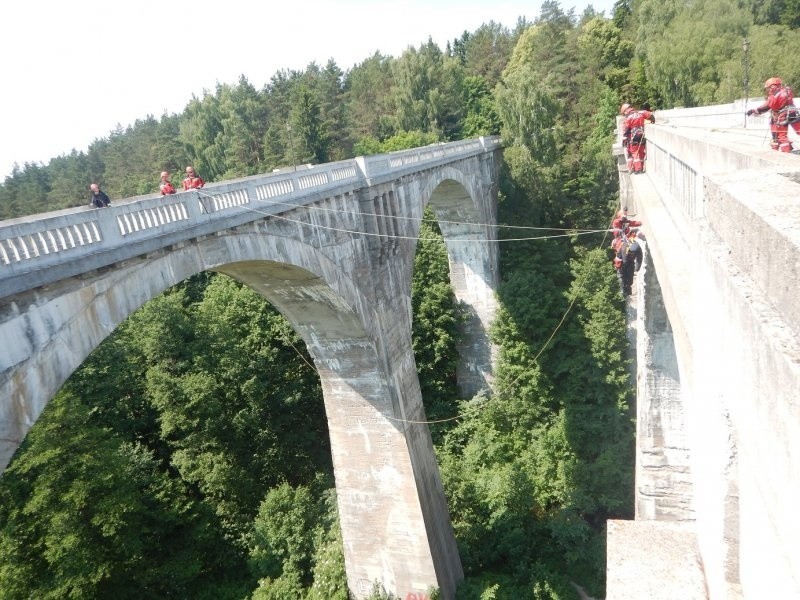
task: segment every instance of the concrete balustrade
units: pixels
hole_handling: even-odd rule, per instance
[[[456,158],[465,158],[500,148],[498,138],[481,138],[331,163],[208,185],[200,190],[180,193],[166,197],[153,195],[115,202],[107,209],[81,208],[0,222],[0,298],[91,268],[99,268],[157,249],[167,243],[177,243],[260,218],[265,214],[275,214],[316,201],[322,197],[348,194],[373,182],[379,183],[382,176],[399,177],[410,164],[413,170],[435,168]]]

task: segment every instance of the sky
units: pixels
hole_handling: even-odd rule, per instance
[[[382,0],[302,0],[295,2],[270,2],[262,0],[72,0],[3,1],[0,15],[0,181],[11,173],[14,163],[36,162],[47,164],[51,158],[76,150],[85,152],[92,141],[107,137],[118,125],[125,127],[142,118],[182,112],[193,96],[202,97],[205,90],[213,93],[217,84],[235,84],[241,75],[260,90],[278,70],[304,70],[313,61],[323,67],[332,58],[344,72],[375,53],[399,57],[408,46],[418,47],[430,38],[444,50],[446,43],[491,21],[513,29],[521,15],[533,22],[539,12],[541,0],[409,0],[389,3]],[[588,4],[610,16],[613,0],[560,0],[561,9],[580,15]]]

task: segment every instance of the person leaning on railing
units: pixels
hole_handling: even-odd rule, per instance
[[[185,171],[186,175],[183,181],[183,188],[186,192],[186,190],[202,188],[204,185],[204,181],[194,170],[192,166],[187,166]]]
[[[167,195],[177,193],[173,185],[169,180],[169,172],[163,170],[160,175],[160,179],[159,188],[162,195]]]
[[[97,208],[101,208],[106,207],[110,205],[110,200],[108,196],[101,190],[99,185],[93,182],[89,187],[90,191],[92,192],[90,198],[90,206],[93,206]]]

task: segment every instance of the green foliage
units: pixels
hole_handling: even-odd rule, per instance
[[[366,156],[374,154],[379,154],[383,152],[382,147],[383,149],[382,143],[375,138],[371,137],[365,137],[358,140],[354,145],[354,153],[358,156]]]
[[[189,494],[185,486],[161,471],[155,456],[140,445],[121,441],[115,434],[94,422],[93,410],[72,395],[63,394],[51,402],[0,481],[0,548],[4,557],[0,569],[0,586],[4,598],[26,598],[141,597],[145,596],[215,598],[228,597],[233,590],[227,586],[226,569],[231,567],[224,544],[214,539],[211,514]]]
[[[314,558],[313,583],[308,591],[307,600],[349,600],[350,596],[347,586],[341,530],[336,520],[330,522],[329,528],[318,536],[315,546],[316,550]],[[327,501],[331,507],[329,514],[335,509],[335,491],[330,489],[327,493]]]
[[[753,3],[753,11],[757,25],[766,24],[777,25],[779,24],[792,29],[800,28],[800,4],[795,0],[758,0]]]
[[[2,576],[18,598],[41,590],[41,597],[70,597],[64,589],[77,589],[79,597],[102,595],[109,589],[124,597],[160,596],[210,598],[240,597],[256,583],[247,566],[253,522],[265,492],[285,480],[299,485],[316,480],[316,472],[331,470],[318,378],[297,352],[301,342],[284,321],[262,298],[226,277],[218,276],[187,284],[148,303],[104,342],[64,387],[64,401],[53,400],[0,482],[0,545],[9,545],[8,556],[17,553]],[[306,587],[319,576],[325,590],[345,590],[340,540],[329,533],[336,525],[328,513],[312,535],[326,561],[313,559],[314,574],[306,573]],[[20,539],[31,540],[24,546],[17,546]]]
[[[254,573],[261,578],[253,599],[290,598],[306,598],[310,600],[348,600],[342,548],[335,501],[335,490],[323,488],[328,483],[322,477],[309,486],[292,487],[284,483],[270,490],[261,505],[253,526],[250,553],[250,563]]]
[[[250,553],[252,568],[260,576],[275,578],[281,576],[308,583],[313,552],[314,528],[320,516],[311,491],[305,486],[293,488],[284,482],[268,492],[259,509],[254,526],[253,539]]]
[[[674,17],[658,36],[648,37],[644,43],[649,70],[648,74],[666,105],[690,106],[723,102],[741,96],[741,40],[745,37],[751,18],[745,9],[735,0],[707,0],[677,11]]]
[[[391,136],[398,127],[393,112],[393,98],[390,91],[394,85],[391,65],[394,59],[376,53],[356,66],[347,75],[345,96],[346,111],[350,116],[352,137],[356,139],[373,138],[381,141]],[[355,150],[354,155],[370,154]]]
[[[355,144],[354,151],[359,155],[366,155],[391,152],[415,148],[436,143],[439,137],[433,133],[427,133],[420,131],[401,131],[381,142],[373,138],[362,138]]]
[[[373,585],[369,595],[367,596],[367,600],[400,600],[397,596],[391,593],[386,591],[382,584],[376,581]]]
[[[297,163],[322,163],[328,161],[330,143],[327,129],[323,121],[320,104],[311,89],[302,84],[295,89],[290,119],[293,144],[297,143],[293,148],[292,152],[296,149],[298,153],[294,157]]]
[[[747,37],[751,41],[750,76],[750,96],[760,96],[763,92],[763,83],[767,78],[778,75],[795,89],[795,96],[800,86],[800,61],[792,59],[800,53],[800,37],[796,28],[792,29],[782,25],[768,25],[752,27]]]
[[[499,118],[496,111],[494,101],[491,94],[489,85],[486,80],[479,76],[467,76],[464,81],[464,89],[466,113],[463,126],[462,137],[469,138],[498,134],[500,130]]]
[[[617,296],[617,285],[605,259],[605,252],[598,250],[579,253],[569,276],[572,280],[570,295],[559,302],[549,274],[531,260],[529,267],[537,277],[516,272],[500,291],[504,308],[499,316],[495,334],[502,345],[496,395],[477,410],[463,410],[468,417],[447,433],[440,454],[444,483],[466,573],[478,576],[483,572],[530,573],[529,565],[540,562],[553,572],[578,572],[585,584],[600,588],[605,562],[595,548],[603,533],[601,526],[609,515],[629,515],[632,480],[632,429],[628,405],[630,386],[624,354],[625,336],[609,336],[608,331],[625,330]],[[559,316],[566,310],[566,301],[574,299],[573,317],[558,327]],[[516,585],[545,581],[518,579]]]
[[[223,85],[218,87],[221,133],[218,137],[219,142],[224,148],[224,163],[226,170],[219,175],[220,179],[238,177],[260,173],[266,169],[263,160],[264,151],[263,147],[268,121],[268,113],[265,100],[245,77],[241,75],[238,86]]]
[[[447,56],[430,40],[418,49],[408,48],[399,59],[392,63],[392,73],[398,83],[394,90],[398,129],[407,131],[418,130],[434,133],[446,140],[458,139],[463,109],[461,93],[464,75],[463,69],[456,60]]]
[[[454,43],[454,48],[459,47],[459,53],[463,56],[462,63],[470,77],[476,77],[485,82],[487,89],[491,89],[499,80],[512,52],[515,40],[507,28],[498,23],[492,21],[482,25],[473,33],[465,32],[462,37],[460,46]]]
[[[631,388],[625,349],[624,326],[617,285],[600,237],[582,242],[577,236],[570,244],[555,239],[501,245],[504,277],[499,293],[502,305],[492,333],[500,351],[495,394],[490,400],[463,402],[460,423],[445,433],[439,452],[442,474],[467,579],[458,598],[577,598],[577,594],[564,572],[601,595],[605,568],[602,549],[604,520],[610,515],[629,516],[632,484],[632,425],[629,406]],[[536,26],[523,32],[495,95],[506,148],[507,177],[502,184],[500,220],[517,225],[604,227],[611,211],[616,183],[615,165],[608,154],[619,96],[609,87],[564,74],[578,61],[597,79],[612,84],[628,52],[618,29],[592,17],[576,29],[572,17],[551,3]],[[596,106],[590,116],[562,111],[564,104],[554,99],[572,95],[568,84],[578,81],[583,92],[582,106]],[[503,236],[521,237],[513,228]]]
[[[266,489],[284,480],[295,482],[311,479],[318,468],[330,469],[328,450],[318,442],[327,437],[317,374],[307,367],[308,358],[299,353],[300,340],[262,297],[224,276],[213,277],[200,302],[189,313],[182,310],[182,294],[169,294],[150,303],[131,318],[130,327],[138,332],[138,345],[148,357],[147,384],[150,401],[159,413],[160,435],[171,447],[171,464],[185,480],[197,485],[208,502],[212,503],[231,539],[242,539]]]
[[[435,222],[433,211],[428,207],[424,214],[424,220],[421,224],[412,282],[412,341],[422,394],[428,418],[433,419],[447,418],[456,413],[455,399],[457,395],[456,372],[458,357],[457,345],[460,339],[459,329],[462,317],[459,312],[449,280],[449,265],[443,238]],[[439,427],[433,427],[434,434],[439,433]]]

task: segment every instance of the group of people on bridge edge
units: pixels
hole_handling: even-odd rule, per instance
[[[793,147],[788,137],[788,132],[790,125],[799,136],[800,134],[800,110],[794,104],[794,98],[792,88],[782,82],[781,77],[771,77],[765,81],[764,85],[766,100],[762,105],[746,111],[747,116],[764,113],[770,110],[770,117],[771,149],[783,152],[792,152]]]
[[[183,180],[183,191],[202,188],[206,182],[197,174],[192,166],[187,166],[185,170],[185,176]],[[102,191],[98,183],[91,183],[90,188],[91,193],[90,200],[90,205],[99,208],[106,207],[110,205],[109,197]],[[168,195],[176,193],[176,189],[169,179],[169,171],[162,171],[160,175],[159,189],[162,196]]]
[[[758,115],[770,111],[771,149],[787,153],[793,151],[793,146],[788,136],[789,127],[793,128],[796,134],[800,135],[800,108],[795,106],[792,88],[784,83],[780,77],[769,77],[764,84],[766,101],[759,106],[746,111],[746,116]],[[655,123],[655,118],[648,103],[644,103],[641,109],[635,109],[630,103],[624,103],[620,108],[620,113],[623,117],[622,128],[622,144],[625,152],[628,171],[633,174],[643,173],[646,156],[645,122]]]
[[[186,191],[193,189],[198,189],[203,187],[205,182],[195,171],[192,166],[187,166],[185,170],[185,176],[183,180],[183,190]],[[176,193],[176,189],[169,180],[169,172],[165,171],[162,171],[159,186],[162,195],[167,195]]]
[[[627,208],[623,208],[616,215],[611,224],[613,237],[611,248],[613,252],[613,264],[617,272],[623,297],[631,296],[634,274],[640,270],[643,259],[643,251],[639,240],[644,238],[637,228],[642,226],[642,222],[628,218]]]
[[[747,116],[770,112],[771,149],[783,152],[793,152],[793,146],[788,136],[789,126],[800,136],[800,108],[795,106],[793,92],[790,86],[784,84],[780,77],[771,77],[764,82],[765,102],[759,106],[746,111]],[[643,223],[629,218],[626,208],[617,213],[612,223],[613,240],[611,246],[613,253],[613,263],[619,279],[622,295],[626,297],[631,295],[634,275],[641,267],[643,254],[640,242],[645,237],[637,230]],[[647,102],[638,110],[628,103],[624,103],[620,108],[620,113],[623,117],[622,126],[622,143],[625,153],[628,170],[631,174],[643,173],[646,156],[645,122],[655,123],[655,118]]]

